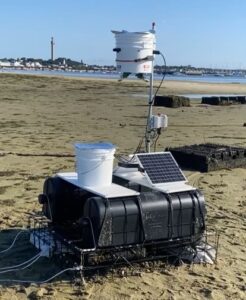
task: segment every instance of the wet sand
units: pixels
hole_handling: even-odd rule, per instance
[[[148,84],[140,81],[131,81],[119,82],[114,80],[76,79],[42,76],[33,76],[0,74],[0,204],[0,251],[8,247],[19,229],[27,226],[28,214],[41,209],[36,198],[40,192],[45,178],[59,171],[74,171],[74,157],[55,157],[64,153],[73,155],[73,144],[77,141],[109,141],[117,145],[117,154],[126,154],[133,153],[143,135],[146,121]],[[56,279],[51,283],[40,286],[33,284],[2,284],[0,290],[0,299],[217,299],[246,299],[246,169],[240,168],[229,170],[222,170],[208,173],[186,172],[190,183],[201,189],[205,194],[207,206],[207,225],[221,231],[217,265],[203,265],[172,267],[167,267],[160,264],[158,268],[148,267],[141,270],[140,276],[134,276],[129,268],[124,277],[108,275],[86,283],[85,288],[67,281],[73,274],[67,274]],[[166,113],[169,118],[169,128],[161,135],[156,149],[162,151],[165,147],[206,142],[226,144],[246,147],[246,127],[242,127],[246,120],[246,105],[238,105],[222,107],[217,106],[201,105],[197,101],[193,101],[191,106],[177,109],[154,107],[154,113]],[[246,94],[246,84],[213,84],[167,81],[161,89],[160,94],[203,93],[220,94]],[[61,269],[57,260],[42,258],[29,268],[18,272],[0,274],[0,279],[40,280],[48,278]],[[0,255],[0,268],[21,263],[37,253],[28,241],[28,236],[24,234],[9,252]],[[19,156],[27,153],[30,156]]]

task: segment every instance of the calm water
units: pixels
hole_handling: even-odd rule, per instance
[[[10,70],[0,69],[0,73],[8,73],[25,74],[48,75],[71,77],[97,78],[114,79],[118,79],[119,75],[116,73],[93,72],[64,71],[60,71],[50,70],[52,71],[44,70]],[[232,76],[221,76],[206,75],[200,76],[180,75],[166,75],[164,80],[168,80],[191,81],[196,82],[219,83],[225,83],[246,84],[246,77]],[[160,75],[156,75],[153,77],[157,80],[163,77]]]

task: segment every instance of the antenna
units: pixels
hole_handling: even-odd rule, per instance
[[[152,22],[152,27],[151,32],[155,32],[155,24],[156,26],[155,22]]]

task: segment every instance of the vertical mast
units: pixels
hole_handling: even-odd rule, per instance
[[[149,106],[148,110],[147,123],[145,137],[145,151],[149,153],[150,151],[150,144],[151,126],[152,109],[153,103],[153,79],[154,71],[153,73],[154,65],[154,56],[153,56],[151,64],[151,68],[150,79],[149,84],[150,82],[149,89],[149,100],[148,104]],[[153,21],[152,25],[152,29],[149,31],[152,32],[154,35],[155,33],[155,24]]]
[[[150,74],[149,89],[149,100],[148,104],[149,106],[148,110],[147,123],[145,137],[145,147],[146,152],[150,153],[150,143],[151,125],[152,110],[153,100],[153,60],[152,62],[152,70]]]

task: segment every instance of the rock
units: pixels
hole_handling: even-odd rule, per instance
[[[37,291],[33,291],[29,296],[29,299],[36,300],[41,299],[45,296],[44,295],[48,293],[47,289],[43,288],[38,289]]]
[[[241,289],[239,290],[246,291],[246,285],[243,285],[239,287]]]
[[[53,289],[49,289],[47,293],[47,295],[52,296],[56,296],[57,294],[57,290]]]
[[[28,294],[27,289],[23,286],[21,286],[17,288],[16,291],[18,293],[22,293],[27,295]]]
[[[208,288],[203,288],[199,291],[203,293],[206,298],[208,298],[212,296],[212,290]]]

